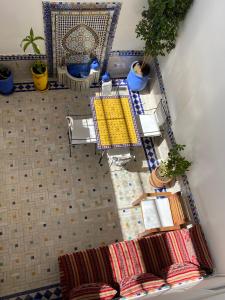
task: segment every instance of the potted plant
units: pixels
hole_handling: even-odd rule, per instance
[[[48,87],[48,80],[47,65],[43,62],[39,60],[38,60],[33,63],[33,64],[31,68],[32,75],[34,83],[35,88],[38,90],[43,91],[47,89]],[[38,46],[37,43],[38,40],[43,40],[45,39],[41,36],[35,36],[32,27],[29,34],[23,39],[21,43],[21,47],[23,48],[24,52],[26,52],[26,49],[30,46],[32,47],[34,54],[39,55],[41,54]]]
[[[12,73],[6,66],[0,65],[0,93],[7,95],[12,93],[14,88],[13,83],[13,77]]]
[[[143,62],[135,61],[131,66],[131,68],[127,78],[128,85],[132,91],[139,91],[145,88],[149,78],[150,69],[149,65],[152,59],[160,55],[164,56],[165,54],[170,52],[175,46],[176,39],[178,32],[180,22],[184,19],[187,12],[193,1],[194,0],[148,0],[148,8],[143,11],[141,20],[136,27],[136,33],[139,38],[145,42]]]
[[[167,160],[161,162],[159,166],[154,170],[152,172],[150,176],[150,184],[155,187],[160,188],[161,188],[168,184],[174,179],[178,176],[184,175],[185,172],[188,171],[189,167],[191,166],[191,162],[187,160],[181,155],[181,151],[183,151],[185,147],[185,145],[175,144],[169,151]]]

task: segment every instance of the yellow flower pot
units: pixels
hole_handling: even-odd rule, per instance
[[[32,73],[33,81],[34,81],[34,85],[37,90],[42,91],[46,90],[48,87],[48,75],[47,66],[46,69],[44,73],[42,74],[37,74],[33,72],[33,69],[31,69]]]

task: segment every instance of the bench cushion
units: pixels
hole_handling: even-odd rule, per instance
[[[119,283],[121,279],[146,272],[145,264],[144,263],[142,254],[137,240],[132,240],[130,241],[126,241],[109,245],[110,256],[111,264],[114,276],[114,280]]]
[[[87,284],[84,284],[75,288],[71,290],[69,297],[70,300],[100,300],[98,299],[105,300],[110,300],[114,298],[114,297],[117,293],[117,291],[110,286],[104,283],[91,283]]]
[[[213,262],[206,242],[205,237],[200,225],[196,223],[196,225],[189,229],[189,240],[185,242],[187,243],[189,250],[190,248],[190,261],[194,263],[194,264],[198,263],[201,267],[201,268],[205,269],[208,274],[212,273],[213,269]]]
[[[60,276],[60,280],[62,289],[63,299],[68,299],[68,294],[71,289],[86,283],[104,282],[108,284],[113,284],[113,276],[112,271],[110,266],[109,251],[108,247],[100,247],[96,249],[90,249],[83,251],[73,253],[64,255],[59,257]]]
[[[187,247],[187,241],[189,237],[189,231],[186,229],[182,229],[180,230],[172,231],[164,233],[164,239],[167,246],[169,257],[170,255],[171,264],[182,263],[191,261],[190,259],[189,250]]]
[[[162,277],[165,279],[166,283],[172,286],[186,281],[195,280],[203,277],[206,273],[197,266],[191,263],[178,263],[167,267],[162,270],[161,273]]]
[[[134,275],[130,277],[122,279],[121,283],[120,284],[120,295],[124,297],[134,297],[148,294],[150,292],[154,292],[159,290],[166,286],[166,285],[165,281],[161,278],[154,275],[150,273],[143,273],[145,274]]]

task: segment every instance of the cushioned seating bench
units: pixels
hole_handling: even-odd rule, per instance
[[[100,299],[110,300],[118,297],[127,298],[135,297],[138,295],[146,294],[169,288],[187,281],[198,280],[212,273],[213,269],[213,265],[205,239],[199,224],[187,229],[186,228],[175,231],[161,233],[151,236],[129,241],[125,241],[94,249],[90,249],[65,255],[59,257],[60,277],[63,299],[71,299],[75,300]]]

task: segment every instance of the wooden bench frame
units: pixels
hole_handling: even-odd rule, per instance
[[[139,234],[139,237],[150,235],[161,232],[171,231],[180,229],[186,227],[187,225],[192,224],[188,218],[183,206],[182,202],[183,200],[180,192],[178,192],[174,194],[170,192],[154,192],[152,193],[144,193],[137,199],[132,202],[132,205],[135,206],[140,205],[142,201],[146,201],[148,197],[167,197],[169,201],[172,217],[174,225],[172,226],[149,229],[145,230],[143,233]]]

